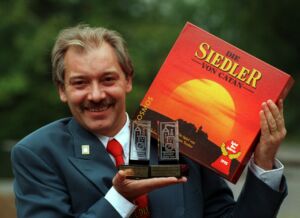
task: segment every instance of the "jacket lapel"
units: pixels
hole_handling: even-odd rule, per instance
[[[74,157],[69,157],[70,161],[77,170],[81,173],[96,187],[104,194],[109,190],[112,185],[112,179],[117,171],[115,166],[106,151],[103,145],[97,137],[79,125],[73,117],[69,124],[69,129],[74,141]]]

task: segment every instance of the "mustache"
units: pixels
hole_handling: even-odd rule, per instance
[[[98,102],[90,101],[85,102],[81,105],[81,109],[95,109],[107,107],[114,105],[116,102],[117,101],[113,98],[107,98],[105,99],[104,99]]]

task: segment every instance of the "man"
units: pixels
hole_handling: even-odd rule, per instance
[[[60,99],[68,105],[73,117],[59,120],[39,129],[20,141],[12,150],[12,161],[15,178],[14,187],[18,217],[128,217],[132,214],[142,217],[275,217],[279,208],[287,192],[286,183],[282,175],[283,167],[275,158],[278,148],[286,133],[283,115],[283,104],[281,100],[278,107],[270,100],[262,104],[262,109],[259,114],[261,122],[261,136],[253,157],[243,191],[236,203],[231,192],[224,181],[216,175],[185,157],[180,158],[189,166],[189,178],[156,178],[137,180],[127,179],[123,171],[117,171],[116,165],[117,161],[106,150],[110,143],[115,140],[120,143],[124,151],[123,157],[128,164],[129,142],[129,119],[126,113],[125,100],[132,87],[133,68],[124,41],[116,32],[102,28],[91,28],[87,26],[79,26],[63,30],[58,37],[52,52],[53,78],[58,88]],[[135,206],[141,196],[148,200],[146,213],[137,213],[140,207]]]

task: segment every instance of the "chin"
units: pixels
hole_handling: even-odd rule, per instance
[[[112,126],[111,124],[108,124],[104,121],[97,121],[99,122],[95,122],[87,124],[86,126],[88,130],[96,134],[107,135],[108,132],[111,132],[108,130],[111,130]]]

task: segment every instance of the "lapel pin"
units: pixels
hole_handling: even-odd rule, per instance
[[[89,155],[90,153],[90,146],[88,145],[81,145],[81,151],[82,155]]]

